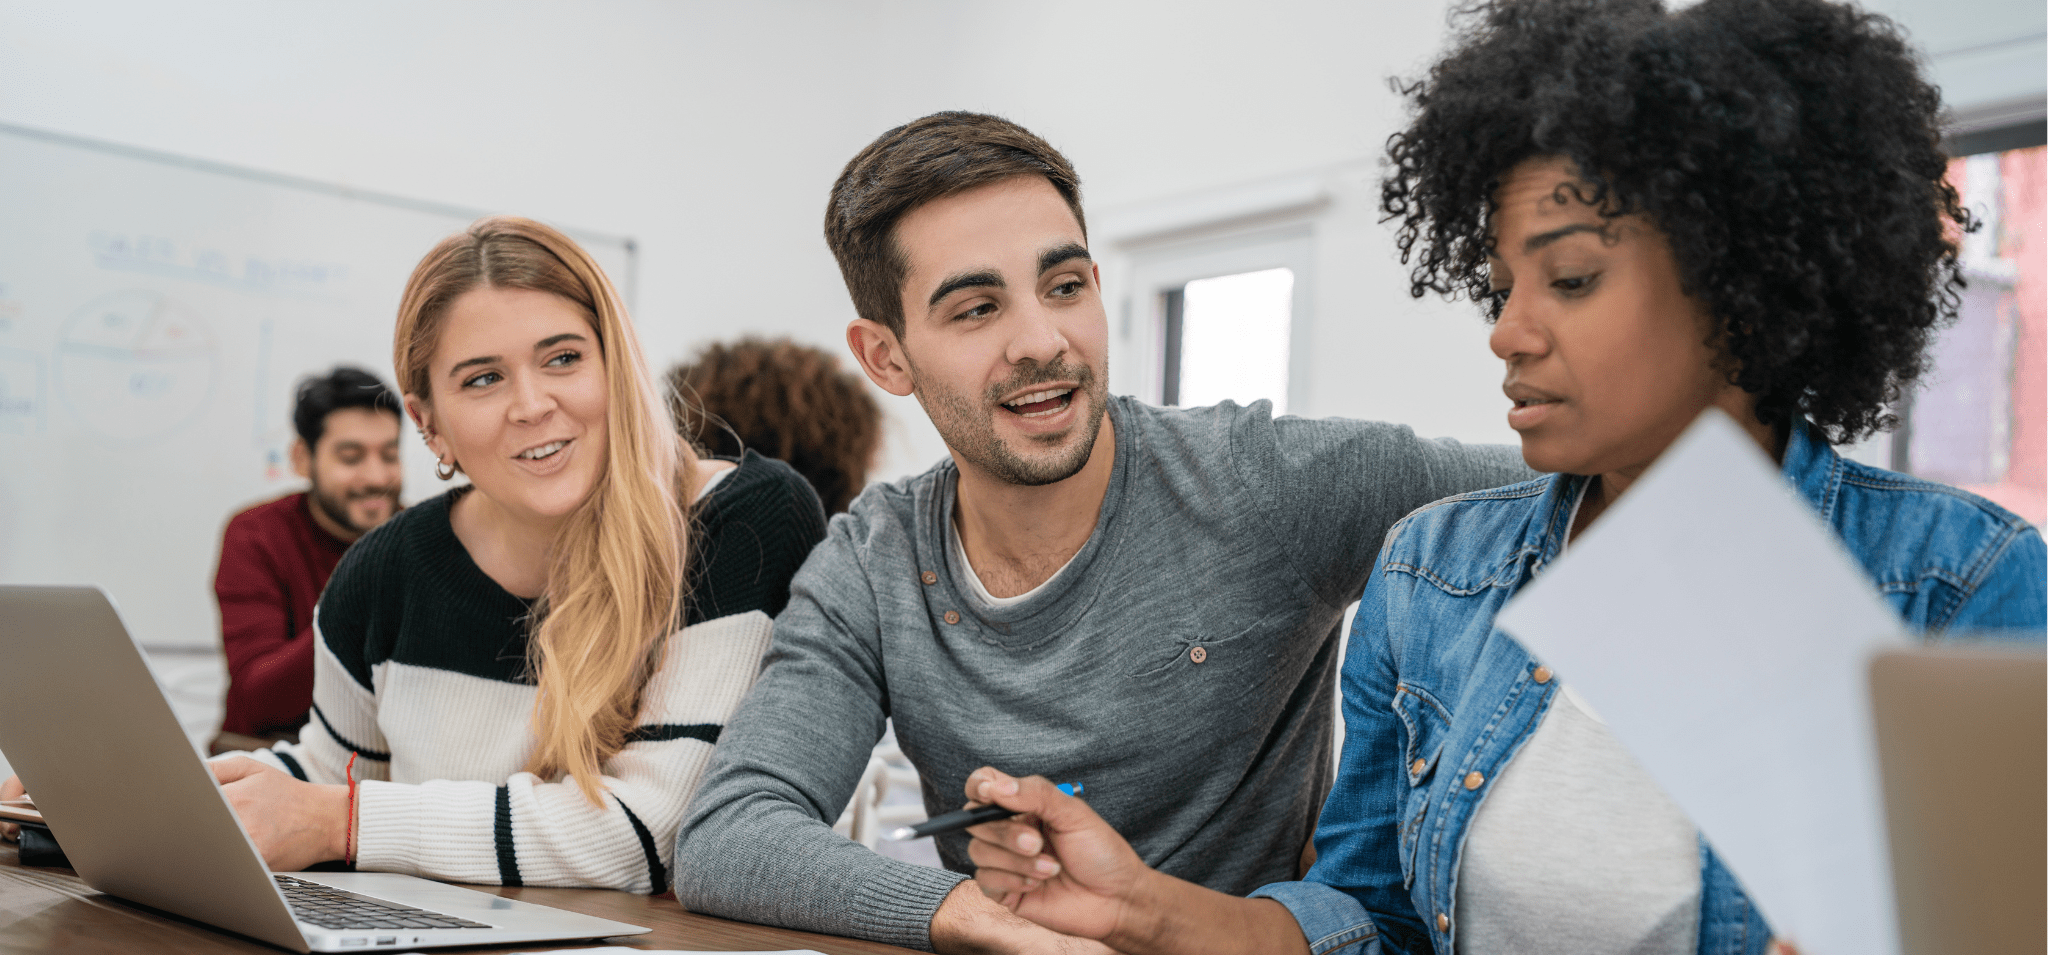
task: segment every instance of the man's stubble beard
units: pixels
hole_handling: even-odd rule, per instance
[[[309,491],[309,497],[313,505],[335,524],[349,530],[359,536],[367,533],[375,527],[361,527],[354,522],[349,513],[346,500],[326,492],[318,483],[313,482]],[[394,489],[377,489],[371,493],[361,494],[354,497],[387,497],[391,503],[386,520],[398,513],[398,491]]]
[[[1009,380],[990,389],[983,400],[976,401],[954,391],[930,386],[916,371],[915,362],[910,362],[915,394],[947,446],[967,461],[1004,483],[1019,486],[1042,486],[1059,482],[1079,472],[1088,463],[1107,405],[1106,382],[1087,365],[1073,366],[1060,361],[1043,367],[1032,365],[1022,369]],[[1018,454],[996,436],[993,421],[999,399],[1030,384],[1073,379],[1078,386],[1069,401],[1084,396],[1087,402],[1086,419],[1077,430],[1080,440],[1051,460],[1035,460]]]

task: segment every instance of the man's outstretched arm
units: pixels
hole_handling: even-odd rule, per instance
[[[1523,463],[1517,446],[1470,445],[1449,439],[1423,439],[1405,425],[1345,419],[1268,418],[1249,412],[1234,420],[1230,441],[1239,476],[1266,519],[1268,530],[1292,558],[1296,568],[1324,600],[1340,606],[1358,598],[1389,527],[1413,510],[1447,496],[1525,481],[1537,475]]]

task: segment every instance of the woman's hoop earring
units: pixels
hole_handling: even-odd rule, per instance
[[[437,461],[435,468],[435,473],[438,478],[443,481],[451,480],[457,470],[456,466],[442,461]]]

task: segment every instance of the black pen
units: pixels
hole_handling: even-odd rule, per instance
[[[892,840],[901,841],[956,832],[981,824],[1009,818],[1020,813],[994,804],[945,813],[913,826],[898,827],[887,835]],[[1070,796],[1078,795],[1085,789],[1082,783],[1067,783],[1056,786],[1059,790]]]

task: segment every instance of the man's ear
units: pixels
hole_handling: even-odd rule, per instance
[[[868,319],[854,319],[846,328],[847,343],[865,373],[876,385],[892,395],[907,396],[913,393],[913,378],[898,335],[886,326]]]
[[[290,450],[290,459],[293,472],[303,478],[311,479],[312,473],[312,453],[303,438],[296,438],[293,443]]]

